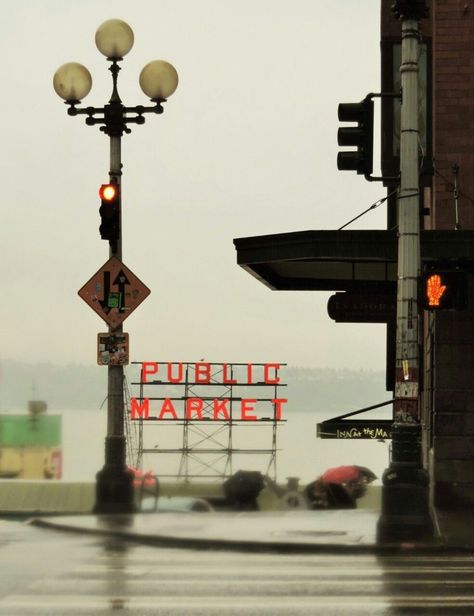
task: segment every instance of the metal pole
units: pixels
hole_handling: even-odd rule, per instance
[[[380,541],[429,538],[433,536],[433,524],[430,511],[428,474],[422,466],[421,424],[419,396],[420,354],[420,317],[418,305],[418,283],[421,274],[420,235],[419,162],[418,95],[419,20],[426,8],[423,2],[418,1],[410,3],[400,1],[397,8],[402,11],[401,78],[402,97],[400,147],[400,185],[398,199],[398,272],[397,305],[396,368],[394,414],[394,423],[392,429],[392,450],[390,464],[383,477],[382,502],[382,513],[378,526],[378,537]]]
[[[123,436],[124,422],[123,379],[123,366],[119,365],[108,365],[108,405],[107,428],[107,436]],[[119,238],[114,252],[115,246],[111,245],[109,251],[109,257],[115,256],[122,261],[122,205],[121,182],[121,136],[112,135],[110,138],[110,166],[109,177],[110,181],[118,185],[120,198],[120,229]],[[121,324],[115,329],[109,327],[109,333],[122,333],[123,329]]]
[[[421,272],[419,213],[419,188],[418,155],[419,140],[418,119],[418,22],[414,20],[404,20],[402,26],[402,50],[401,79],[402,95],[400,149],[400,184],[398,204],[398,274],[397,307],[396,368],[395,403],[395,422],[401,425],[419,423],[418,403],[419,385],[419,319],[417,303],[418,295],[418,282]]]
[[[133,479],[126,467],[126,441],[124,431],[124,373],[122,365],[108,365],[108,374],[107,434],[105,441],[105,463],[103,468],[97,475],[95,513],[128,513],[135,511],[133,488]],[[122,167],[121,158],[121,134],[110,134],[110,168],[109,175],[110,181],[118,185],[120,198],[120,228],[119,237],[116,245],[111,245],[108,255],[122,259],[122,207],[121,184]],[[109,334],[120,334],[124,331],[121,324],[116,328],[109,327]]]

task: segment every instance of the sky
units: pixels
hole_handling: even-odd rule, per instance
[[[105,323],[77,296],[77,291],[108,259],[108,242],[99,239],[99,186],[108,180],[109,139],[95,127],[86,126],[82,117],[68,117],[66,106],[52,89],[54,71],[65,62],[76,61],[88,66],[94,83],[84,105],[103,106],[110,98],[111,84],[107,61],[95,47],[94,32],[104,20],[117,17],[129,23],[135,34],[135,45],[122,64],[118,90],[126,106],[148,103],[137,82],[142,67],[151,60],[164,59],[175,65],[181,82],[160,116],[148,115],[144,126],[135,126],[122,140],[123,261],[151,290],[151,294],[123,324],[130,337],[132,361],[149,361],[282,362],[294,366],[384,370],[385,362],[385,328],[381,325],[334,324],[327,315],[328,292],[272,292],[237,265],[233,238],[314,229],[336,229],[386,194],[380,183],[369,183],[355,173],[337,171],[337,107],[340,102],[358,102],[369,92],[380,91],[379,8],[378,0],[239,0],[137,0],[133,3],[120,0],[19,0],[9,4],[0,23],[2,103],[0,278],[3,290],[0,311],[2,328],[0,360],[95,364],[97,333],[107,331]],[[385,228],[385,211],[383,206],[349,228]]]

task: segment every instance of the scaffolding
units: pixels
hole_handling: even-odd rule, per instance
[[[133,469],[141,468],[142,464],[141,455],[142,444],[140,442],[140,438],[141,436],[139,426],[134,422],[130,421],[131,398],[131,394],[128,381],[126,376],[124,373],[123,388],[125,407],[126,412],[124,422],[125,426],[126,448],[126,461],[128,466]]]
[[[132,362],[132,366],[140,366],[139,380],[131,383],[134,388],[138,388],[137,402],[176,409],[176,417],[165,417],[169,410],[160,413],[156,416],[140,417],[128,423],[138,426],[135,438],[136,455],[132,456],[138,468],[142,468],[144,454],[176,456],[176,471],[169,473],[156,472],[159,476],[187,481],[194,479],[224,479],[231,476],[235,469],[235,458],[244,455],[258,456],[261,460],[261,471],[276,481],[277,469],[277,434],[278,424],[282,423],[279,389],[287,386],[280,382],[277,372],[283,364],[261,364],[190,362],[146,362],[167,370],[168,379],[143,378],[142,362]],[[168,443],[165,431],[169,426],[179,427],[179,440],[175,447],[145,446],[144,424],[160,425],[160,433]],[[198,418],[187,412],[188,406],[196,400],[202,401]],[[197,366],[206,366],[208,379],[206,383],[196,375]],[[265,410],[263,417],[248,413],[254,407]],[[242,408],[246,403],[251,403],[244,418]],[[127,406],[130,412],[130,395]],[[251,445],[257,439],[257,444]]]

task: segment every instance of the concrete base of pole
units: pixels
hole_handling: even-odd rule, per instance
[[[402,474],[396,468],[391,467],[384,472],[382,492],[382,512],[377,525],[377,542],[382,543],[389,543],[403,541],[428,541],[434,538],[434,526],[429,503],[429,488],[425,477],[426,473],[421,469],[410,469],[411,482],[399,475],[407,475],[408,469],[404,469]]]
[[[417,425],[403,425],[394,425],[392,432],[392,459],[388,468],[383,474],[382,501],[382,512],[377,525],[377,540],[381,543],[407,541],[428,541],[434,538],[434,525],[430,506],[429,477],[427,472],[421,467],[421,427]]]
[[[126,513],[132,513],[136,511],[134,497],[133,476],[131,472],[127,470],[125,463],[125,438],[122,436],[107,436],[105,442],[105,464],[102,470],[97,473],[96,478],[96,501],[93,512],[99,514]]]

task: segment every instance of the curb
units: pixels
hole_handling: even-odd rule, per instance
[[[33,526],[49,530],[66,532],[75,534],[114,538],[151,546],[199,550],[206,550],[263,553],[304,554],[333,553],[387,555],[425,554],[429,555],[440,554],[453,554],[463,552],[474,552],[474,547],[466,546],[450,545],[443,542],[429,543],[404,542],[393,544],[379,544],[295,543],[282,541],[264,542],[249,540],[240,540],[185,538],[167,535],[136,533],[124,530],[113,529],[83,528],[38,518],[33,518],[27,522]],[[111,519],[110,516],[99,516],[103,519]]]

